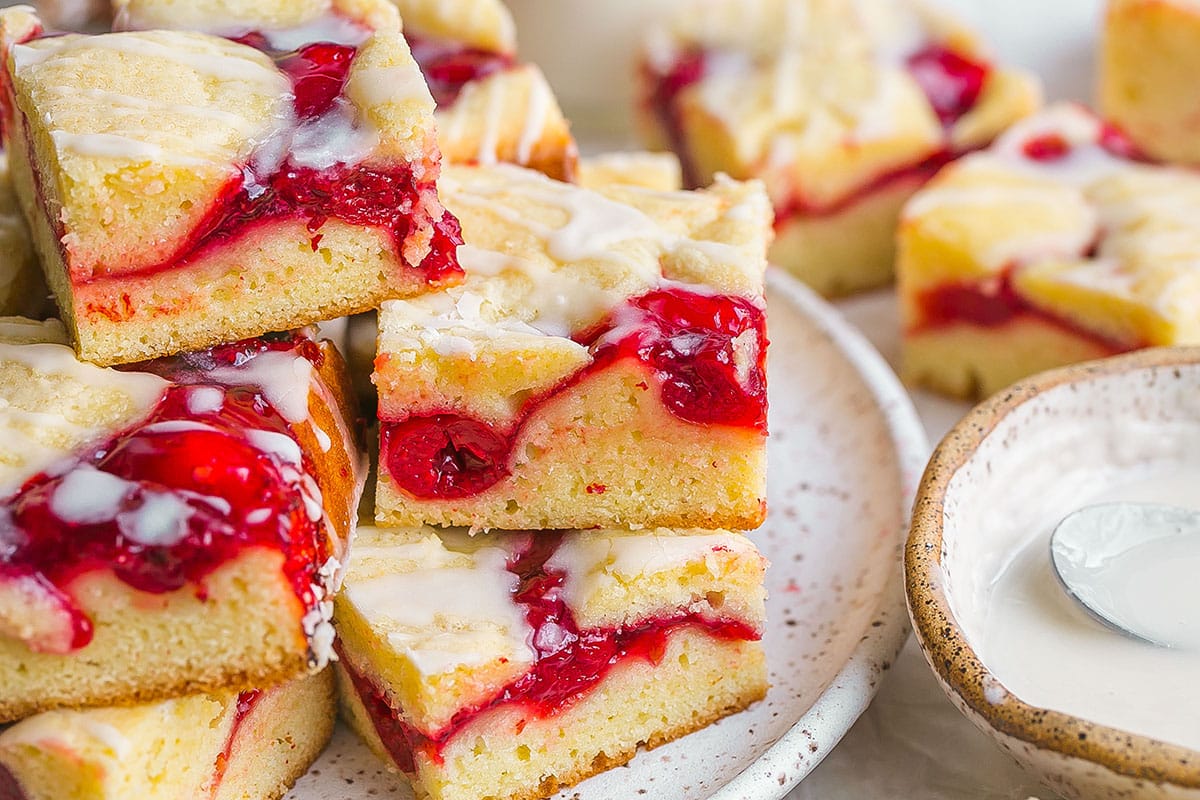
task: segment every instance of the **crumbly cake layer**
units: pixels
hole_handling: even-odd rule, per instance
[[[769,252],[770,263],[784,265],[818,293],[826,297],[839,297],[888,285],[894,277],[896,227],[903,205],[924,182],[925,175],[915,174],[898,179],[840,210],[816,216],[794,215],[783,220],[776,226],[776,236]]]
[[[82,356],[101,364],[124,363],[294,327],[377,305],[382,299],[409,296],[458,277],[453,257],[458,228],[436,199],[438,156],[432,122],[433,102],[405,42],[394,7],[383,3],[374,29],[361,20],[333,15],[282,31],[232,30],[238,42],[207,34],[168,30],[43,37],[37,19],[19,10],[5,11],[0,22],[7,57],[8,134],[15,184],[50,280]]]
[[[1115,350],[1041,316],[1027,315],[1010,319],[1003,326],[990,328],[959,324],[908,334],[905,338],[901,376],[908,385],[925,387],[946,395],[971,401],[983,400],[1034,373],[1083,361],[1111,356]]]
[[[408,773],[417,797],[432,800],[471,800],[487,796],[503,800],[537,800],[632,759],[640,747],[653,748],[699,730],[764,698],[767,690],[765,661],[760,643],[715,641],[698,632],[684,631],[673,635],[658,666],[642,662],[618,666],[593,690],[562,713],[549,718],[529,720],[511,709],[490,712],[466,728],[458,741],[446,749],[443,763],[420,757],[414,773]],[[342,665],[337,666],[342,711],[345,719],[375,753],[395,767]]]
[[[0,784],[16,792],[12,800],[121,800],[134,797],[153,797],[162,800],[191,800],[204,796],[221,800],[251,797],[278,800],[315,759],[332,733],[336,711],[332,671],[327,671],[260,692],[193,695],[148,705],[80,711],[53,711],[31,717],[0,733]]]
[[[619,183],[588,189],[553,181],[530,171],[503,166],[491,168],[450,167],[443,180],[445,202],[463,222],[466,244],[460,253],[469,275],[463,286],[433,298],[385,304],[380,313],[379,355],[375,362],[382,436],[377,519],[387,525],[437,524],[516,529],[656,525],[751,528],[761,523],[765,493],[765,387],[762,283],[770,212],[759,185],[722,180],[703,193],[658,192]]]
[[[1107,3],[1100,57],[1099,105],[1101,113],[1124,131],[1146,153],[1165,161],[1200,164],[1200,94],[1194,89],[1194,77],[1200,69],[1200,8],[1185,0],[1111,0]]]
[[[324,665],[332,644],[328,593],[336,589],[363,479],[356,440],[351,431],[348,380],[336,350],[302,338],[239,345],[145,366],[145,372],[120,372],[77,361],[56,324],[6,319],[0,326],[0,373],[5,403],[0,421],[10,447],[0,454],[0,484],[8,520],[0,535],[8,543],[0,563],[0,663],[9,679],[0,688],[0,719],[11,720],[44,710],[154,701],[184,693],[272,685]]]
[[[1193,266],[1200,253],[1200,178],[1188,170],[1148,163],[1125,137],[1078,106],[1057,106],[1012,128],[988,151],[969,156],[944,171],[906,206],[899,238],[900,296],[906,343],[923,346],[943,331],[947,342],[1003,342],[1008,331],[1016,336],[1028,326],[1009,324],[1033,315],[1058,328],[1055,339],[1075,338],[1076,345],[1055,344],[1042,351],[1030,344],[1005,348],[1003,358],[987,347],[964,349],[958,357],[941,359],[948,374],[934,377],[928,355],[904,356],[920,364],[904,371],[936,386],[963,386],[961,363],[979,364],[975,372],[987,372],[995,360],[1009,365],[996,373],[1013,379],[1098,352],[1107,355],[1140,347],[1200,342],[1200,281]],[[987,335],[964,336],[970,326]]]
[[[723,531],[572,531],[555,534],[501,533],[472,538],[463,530],[361,528],[356,543],[356,560],[336,601],[341,654],[340,685],[346,716],[372,747],[413,779],[418,795],[438,798],[538,796],[630,759],[640,743],[653,746],[689,732],[761,698],[767,686],[760,644],[764,613],[763,560],[746,537]]]
[[[737,178],[762,177],[776,207],[781,238],[771,258],[827,294],[874,285],[891,270],[882,237],[866,235],[837,240],[836,230],[873,231],[887,202],[870,197],[896,178],[928,178],[930,167],[985,144],[1013,121],[1031,112],[1040,101],[1034,78],[990,63],[975,36],[956,22],[916,2],[834,0],[810,2],[693,0],[676,8],[648,38],[643,52],[641,121],[649,143],[676,150],[684,164],[685,183],[703,186],[721,171]],[[830,280],[831,263],[850,263],[851,275]],[[805,232],[811,221],[813,229],[827,222],[835,233]],[[793,242],[792,237],[813,239],[814,250]],[[795,216],[802,219],[796,231],[787,231]],[[848,252],[860,241],[861,251]]]

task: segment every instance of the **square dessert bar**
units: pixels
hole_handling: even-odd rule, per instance
[[[1200,344],[1200,175],[1190,170],[1148,163],[1121,133],[1080,107],[1061,105],[1022,122],[1003,135],[990,150],[967,157],[943,171],[906,206],[899,236],[899,286],[904,332],[903,374],[909,381],[960,397],[986,396],[1033,372],[1148,346]]]
[[[50,709],[132,704],[192,693],[268,686],[323,667],[332,653],[331,594],[338,586],[364,478],[342,364],[336,350],[299,332],[252,340],[117,371],[77,360],[58,321],[39,323],[10,318],[0,322],[0,670],[0,723]]]
[[[1192,0],[1109,0],[1106,11],[1100,61],[1100,110],[1106,118],[1121,128],[1140,149],[1154,158],[1200,165],[1200,94],[1195,79],[1200,72],[1200,5]]]
[[[765,512],[766,407],[764,270],[771,209],[760,184],[722,180],[702,192],[658,192],[621,184],[587,189],[514,166],[447,168],[442,181],[442,198],[463,223],[465,283],[446,292],[382,306],[374,380],[378,388],[381,447],[376,516],[379,523],[396,527],[428,524],[523,530],[604,527],[758,527]]]
[[[973,35],[951,20],[913,0],[690,0],[679,4],[648,39],[642,56],[640,120],[650,144],[679,153],[687,185],[704,185],[721,171],[737,178],[764,179],[775,208],[777,234],[770,261],[792,271],[824,295],[840,295],[886,284],[893,274],[894,234],[901,205],[936,169],[964,152],[983,146],[1010,123],[1032,111],[1040,103],[1038,86],[1030,76],[992,64]]]
[[[384,299],[409,296],[457,279],[457,224],[438,202],[435,183],[440,165],[432,120],[433,102],[400,31],[398,15],[390,4],[348,3],[361,17],[333,8],[317,19],[294,16],[301,4],[282,4],[288,27],[237,31],[238,39],[172,30],[44,37],[38,19],[21,7],[0,12],[4,65],[0,73],[14,181],[48,277],[81,357],[99,364],[125,363],[192,350],[372,308]]]
[[[514,163],[536,169],[560,180],[571,180],[576,169],[577,147],[561,110],[544,75],[534,64],[522,63],[517,59],[515,29],[511,14],[501,0],[394,0],[403,19],[405,35],[437,102],[438,141],[446,161],[454,163]]]
[[[701,728],[764,697],[767,687],[764,656],[760,641],[764,618],[764,561],[745,536],[721,531],[498,533],[471,538],[466,531],[395,530],[360,528],[345,590],[335,601],[339,641],[338,683],[345,718],[374,751],[411,780],[417,797],[435,800],[522,800],[549,796],[558,789],[630,760],[640,745],[655,747]]]
[[[315,760],[333,732],[336,706],[333,671],[328,670],[265,690],[188,696],[141,706],[49,711],[26,719],[0,732],[0,796],[9,800],[247,800],[279,800]]]

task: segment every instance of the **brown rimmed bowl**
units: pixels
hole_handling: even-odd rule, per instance
[[[1008,691],[977,654],[989,579],[999,575],[1004,563],[1026,539],[1020,531],[1031,511],[1053,487],[1094,474],[1097,480],[1115,480],[1147,465],[1200,464],[1200,347],[1148,350],[1044,373],[1019,383],[976,408],[949,433],[933,454],[919,489],[905,555],[907,599],[917,638],[944,691],[961,711],[1015,759],[1054,790],[1069,798],[1200,798],[1200,752],[1027,703]]]

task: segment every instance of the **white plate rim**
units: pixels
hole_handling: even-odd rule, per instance
[[[926,434],[908,393],[881,354],[836,309],[780,267],[768,268],[767,285],[796,305],[859,373],[886,423],[901,471],[900,524],[894,533],[894,566],[869,618],[883,623],[877,626],[868,624],[851,655],[806,713],[760,757],[710,796],[709,800],[778,800],[784,797],[832,751],[870,704],[879,688],[882,674],[890,668],[910,635],[901,559],[918,483],[925,466],[929,449]],[[814,738],[805,732],[811,726],[821,727],[822,736]]]

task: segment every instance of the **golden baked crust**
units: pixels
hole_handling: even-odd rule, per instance
[[[969,389],[970,381],[950,373],[977,371],[983,391],[997,389],[1001,379],[987,376],[994,351],[979,344],[980,340],[1004,341],[1008,316],[971,335],[970,316],[940,322],[929,303],[946,287],[969,290],[1009,309],[1010,318],[1022,323],[1011,334],[1026,343],[992,365],[1008,380],[1080,359],[1145,346],[1185,344],[1200,342],[1200,283],[1193,266],[1200,253],[1200,178],[1188,170],[1140,162],[1121,135],[1081,108],[1063,104],[1025,121],[1001,137],[990,150],[965,158],[945,170],[907,205],[900,231],[900,297],[907,342],[912,345],[905,372],[921,383]],[[1037,340],[1033,332],[1049,325],[1057,329]],[[938,363],[944,364],[948,374],[937,378]]]
[[[657,192],[618,183],[587,190],[513,167],[448,167],[441,184],[444,202],[461,220],[467,244],[459,252],[469,276],[462,286],[435,297],[385,304],[380,313],[379,351],[374,380],[379,389],[379,419],[389,422],[453,413],[505,432],[522,420],[512,446],[512,474],[472,497],[417,499],[401,491],[386,468],[381,470],[375,517],[383,525],[435,524],[507,529],[648,526],[753,528],[762,522],[765,492],[765,439],[760,428],[686,423],[666,409],[651,389],[661,383],[649,365],[629,358],[584,375],[594,356],[572,337],[602,322],[621,305],[664,285],[734,298],[760,307],[771,210],[759,184],[721,180],[703,193]],[[533,396],[542,405],[527,414],[525,401]],[[743,357],[762,352],[751,341]]]
[[[328,659],[332,632],[323,600],[339,581],[338,558],[344,558],[364,477],[346,370],[335,348],[325,344],[319,366],[310,377],[263,389],[264,393],[305,391],[309,414],[291,427],[320,493],[319,526],[334,560],[320,566],[311,597],[302,601],[284,568],[284,554],[276,549],[247,547],[205,576],[203,587],[187,582],[180,589],[161,593],[141,592],[106,569],[89,566],[60,589],[93,627],[90,642],[78,649],[62,640],[59,621],[66,610],[44,591],[34,591],[21,578],[0,582],[0,662],[8,678],[0,689],[0,720],[11,720],[53,708],[80,708],[154,701],[181,694],[270,686],[301,675]],[[168,383],[150,374],[117,372],[78,362],[63,344],[36,344],[62,337],[61,326],[11,320],[0,323],[5,352],[0,368],[8,377],[3,386],[7,402],[0,420],[9,432],[0,479],[4,495],[11,498],[26,478],[140,420],[154,408]],[[28,408],[39,409],[39,425],[28,427]],[[23,371],[36,378],[15,381]]]

